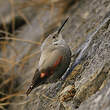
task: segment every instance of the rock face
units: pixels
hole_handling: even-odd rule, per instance
[[[105,110],[103,109],[108,110],[110,109],[110,71],[109,73],[109,77],[107,78],[105,87],[101,90],[99,91],[87,100],[82,103],[79,108],[79,110],[85,110],[83,109],[90,110],[94,110],[92,109],[97,110],[101,110],[99,109]]]
[[[37,11],[37,7],[33,6],[23,10],[26,18],[27,16],[29,23],[25,23],[21,28],[20,26],[20,31],[16,30],[16,36],[14,35],[17,40],[8,42],[6,54],[6,57],[9,61],[9,63],[1,61],[1,63],[8,67],[7,75],[8,75],[5,79],[11,76],[16,75],[13,80],[13,87],[14,89],[11,94],[24,91],[11,99],[10,104],[11,103],[8,107],[9,110],[69,110],[110,110],[110,0],[79,0],[73,3],[72,0],[65,2],[62,0],[64,7],[59,7],[60,3],[57,8],[57,2],[55,2],[55,6],[50,10],[51,8],[48,9],[49,3],[42,5],[43,9],[47,8],[44,12],[39,6]],[[32,78],[38,62],[40,54],[39,49],[40,51],[40,46],[42,41],[45,37],[45,35],[49,33],[57,27],[58,21],[61,21],[64,16],[71,16],[68,22],[65,26],[62,32],[63,37],[68,43],[74,55],[71,62],[72,64],[78,57],[82,58],[79,64],[75,67],[70,75],[65,82],[59,80],[59,81],[55,83],[47,84],[42,85],[37,88],[26,98],[25,92]],[[0,56],[3,57],[2,50],[1,50]],[[6,11],[0,11],[0,15],[1,14]],[[5,68],[0,68],[5,72]],[[6,1],[6,6],[8,5]],[[14,47],[13,49],[10,47]],[[58,18],[56,17],[61,16]],[[10,37],[11,39],[13,36]]]

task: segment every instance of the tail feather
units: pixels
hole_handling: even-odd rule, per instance
[[[35,87],[37,87],[46,81],[47,77],[48,76],[46,76],[42,78],[40,75],[41,74],[39,70],[37,69],[31,82],[31,84],[26,92],[27,96],[28,96]]]
[[[39,85],[39,79],[40,73],[38,69],[37,69],[31,82],[31,84],[26,92],[27,96],[28,96],[35,87]]]
[[[34,88],[35,87],[31,85],[26,92],[27,97],[28,96]]]

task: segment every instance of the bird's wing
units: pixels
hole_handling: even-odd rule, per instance
[[[39,79],[40,73],[38,69],[35,71],[35,72],[34,76],[28,89],[26,92],[27,96],[28,96],[33,89],[37,86],[39,86],[37,85],[41,82],[37,79]]]
[[[59,49],[53,49],[53,50],[46,52],[48,51],[44,51],[41,55],[39,63],[39,67],[36,71],[32,80],[31,84],[28,89],[26,93],[27,95],[30,94],[30,93],[35,87],[40,85],[42,83],[53,73],[54,73],[54,69],[57,67],[58,67],[62,60],[63,58],[64,52],[61,48]],[[49,74],[47,71],[49,69],[51,69]]]

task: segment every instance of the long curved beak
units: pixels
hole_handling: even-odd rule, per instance
[[[68,17],[61,26],[58,31],[58,35],[59,34],[66,23],[68,21],[69,17]]]

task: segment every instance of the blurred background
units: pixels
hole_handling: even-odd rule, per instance
[[[25,93],[28,87],[36,69],[39,60],[40,54],[40,47],[42,43],[46,37],[57,29],[68,16],[70,17],[69,20],[62,31],[62,34],[74,54],[77,50],[86,40],[89,36],[92,33],[96,30],[98,25],[107,17],[110,15],[110,1],[108,0],[52,0],[0,0],[0,110],[34,110],[31,108],[26,109],[26,104],[32,102],[33,98],[27,99]],[[89,65],[88,62],[84,62],[85,68],[81,69],[80,67],[77,72],[85,75],[79,75],[78,83],[76,80],[77,89],[80,85],[81,87],[82,82],[86,82],[88,78],[83,70],[90,68],[94,66],[94,69],[90,69],[89,71],[85,71],[91,76],[91,74],[96,72],[96,69],[100,68],[100,66],[97,67],[98,63],[95,65],[92,61],[90,62],[94,64],[86,68],[87,65]],[[93,51],[92,48],[89,54],[88,52],[88,58],[92,59],[95,55],[91,57],[89,55],[93,55]],[[79,81],[82,77],[86,77],[84,81],[80,82]],[[78,73],[73,72],[71,78]],[[41,108],[37,110],[42,110]],[[95,48],[95,45],[92,46]],[[103,62],[103,60],[100,61]],[[102,41],[103,37],[101,40]]]
[[[66,0],[68,1],[62,0],[0,0],[0,109],[7,110],[9,107],[9,105],[15,105],[21,102],[13,102],[14,98],[21,98],[21,99],[25,97],[26,88],[28,87],[38,62],[40,53],[40,46],[44,39],[51,33],[57,29],[57,27],[61,25],[62,20],[64,20],[67,16],[66,12],[67,13],[69,9],[76,1],[72,0]]]

